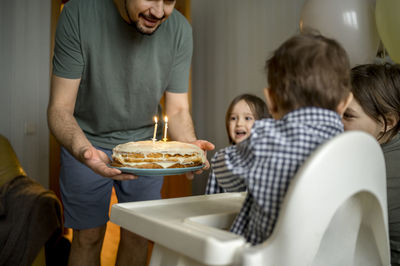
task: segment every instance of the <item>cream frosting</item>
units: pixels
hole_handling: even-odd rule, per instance
[[[146,154],[149,153],[158,153],[181,154],[183,155],[193,153],[204,154],[203,150],[199,147],[193,144],[175,141],[155,141],[157,142],[149,141],[139,141],[135,142],[130,142],[122,144],[117,145],[112,151],[119,152],[131,153],[133,152]]]

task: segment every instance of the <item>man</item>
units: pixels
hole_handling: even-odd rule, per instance
[[[48,121],[50,129],[62,146],[61,155],[60,189],[64,206],[65,226],[73,228],[73,238],[69,263],[73,265],[100,265],[100,253],[108,219],[108,212],[111,190],[114,185],[119,202],[146,200],[159,198],[163,179],[159,177],[136,177],[107,166],[112,147],[120,143],[152,138],[153,123],[152,116],[161,114],[159,100],[165,92],[165,113],[169,119],[168,133],[171,139],[188,142],[193,142],[205,150],[213,149],[213,145],[206,141],[196,140],[193,124],[189,111],[187,89],[192,50],[192,38],[190,25],[179,12],[174,11],[175,0],[72,0],[65,5],[57,28],[53,64],[53,72],[50,99],[48,109]],[[146,260],[147,240],[121,228],[120,242],[116,265],[145,265]]]

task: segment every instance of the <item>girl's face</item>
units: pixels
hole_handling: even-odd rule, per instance
[[[370,134],[377,139],[384,131],[384,127],[383,123],[379,123],[366,114],[358,102],[354,99],[353,99],[344,113],[342,120],[344,126],[344,130],[360,130]]]
[[[232,111],[229,117],[229,134],[234,143],[237,144],[245,139],[250,136],[251,129],[255,121],[255,118],[250,108],[245,100],[240,100],[232,109]]]

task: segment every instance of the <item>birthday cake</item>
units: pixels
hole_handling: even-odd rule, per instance
[[[205,162],[205,155],[203,150],[196,145],[177,141],[153,141],[144,141],[130,142],[118,145],[113,148],[112,159],[113,159],[111,165],[115,167],[146,168],[152,169],[159,168],[182,168],[200,166]]]

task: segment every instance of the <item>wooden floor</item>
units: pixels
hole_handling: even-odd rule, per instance
[[[114,223],[108,222],[107,224],[107,228],[101,254],[101,265],[104,266],[111,266],[115,265],[116,257],[117,252],[118,248],[120,232],[120,227]],[[110,211],[112,205],[118,203],[115,193],[115,191],[113,188],[112,195],[110,205]]]

